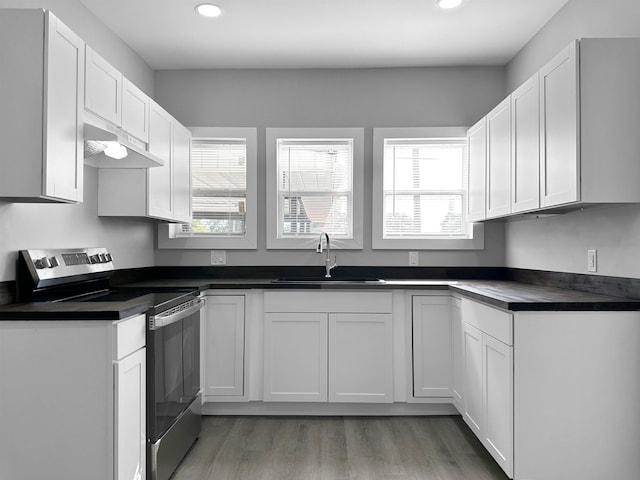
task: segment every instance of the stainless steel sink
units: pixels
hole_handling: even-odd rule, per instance
[[[272,283],[300,283],[309,284],[311,283],[318,284],[382,284],[386,283],[385,280],[368,277],[283,277],[272,280]]]

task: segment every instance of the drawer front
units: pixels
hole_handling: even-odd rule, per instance
[[[146,343],[146,315],[142,314],[137,316],[128,318],[115,323],[115,359],[119,360],[134,352],[139,349],[144,347]]]
[[[331,291],[311,292],[285,290],[287,291],[265,292],[264,297],[264,312],[312,312],[335,313],[392,313],[392,292]]]
[[[462,321],[469,324],[485,333],[508,345],[513,345],[513,314],[502,310],[485,305],[481,303],[466,299],[462,299]]]

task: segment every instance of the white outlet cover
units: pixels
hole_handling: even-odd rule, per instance
[[[597,250],[593,249],[589,249],[591,250],[588,250],[587,268],[588,272],[597,272]]]
[[[226,263],[226,251],[222,250],[221,251],[211,250],[210,255],[210,264],[213,265],[225,265]]]

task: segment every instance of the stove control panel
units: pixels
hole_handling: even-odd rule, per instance
[[[39,250],[24,250],[19,252],[27,266],[36,283],[43,280],[52,280],[65,277],[105,272],[114,270],[113,257],[105,248],[98,247],[94,248],[59,249]]]

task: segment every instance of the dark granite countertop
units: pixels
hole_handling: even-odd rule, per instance
[[[302,281],[298,283],[275,283],[269,278],[237,278],[183,279],[160,279],[128,284],[127,287],[193,288],[202,291],[210,289],[285,289],[300,290],[304,289],[379,290],[405,289],[410,290],[447,290],[503,309],[515,311],[631,311],[640,310],[640,301],[585,292],[575,290],[509,281],[484,280],[386,279],[384,283],[354,283],[314,282]],[[142,296],[130,301],[116,302],[78,302],[13,304],[0,307],[0,320],[21,319],[39,319],[66,320],[81,319],[114,320],[145,312],[151,304],[149,299]]]
[[[629,311],[640,310],[640,301],[618,297],[602,295],[574,290],[508,281],[465,281],[450,286],[451,291],[501,308],[513,311]]]
[[[505,309],[515,311],[587,311],[592,310],[627,311],[640,310],[640,301],[618,297],[602,295],[575,290],[509,281],[481,280],[396,279],[386,279],[384,283],[374,284],[355,283],[351,284],[326,282],[273,283],[273,279],[237,278],[205,280],[199,279],[159,280],[139,283],[140,285],[151,286],[194,287],[203,291],[209,289],[331,289],[384,290],[395,289],[430,290],[447,290]]]
[[[146,312],[153,303],[153,295],[143,295],[132,300],[113,302],[44,302],[22,303],[7,305],[0,307],[0,320],[118,320]]]

